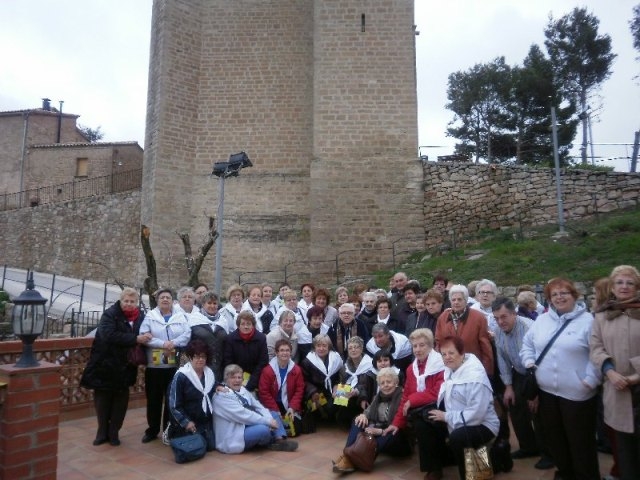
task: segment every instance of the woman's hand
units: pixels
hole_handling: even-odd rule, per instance
[[[387,428],[382,431],[382,435],[386,435],[388,434],[395,435],[399,430],[399,428],[397,426],[393,425],[389,425]]]
[[[320,396],[318,392],[317,392],[313,394],[312,394],[311,398],[310,398],[313,404],[315,404],[316,408],[318,408],[320,407],[319,402],[320,400]]]
[[[407,400],[403,407],[403,415],[406,416],[408,415],[408,412],[411,406],[410,402],[411,401]]]
[[[636,374],[633,374],[626,377],[627,380],[629,385],[635,385],[639,383],[640,383],[640,374]]]
[[[165,341],[163,344],[163,348],[168,351],[171,351],[175,349],[174,345],[172,341]]]
[[[275,430],[278,428],[278,422],[274,419],[272,418],[269,424],[270,429]]]
[[[381,428],[377,428],[369,427],[364,429],[365,433],[375,436],[380,436],[384,434],[384,430]]]
[[[440,410],[434,409],[429,411],[428,415],[430,420],[435,421],[445,422],[445,412]]]
[[[196,433],[197,431],[197,429],[195,424],[193,421],[189,421],[184,429],[188,432],[192,433]]]
[[[145,344],[149,342],[152,338],[152,336],[150,333],[147,333],[143,334],[137,335],[136,339],[136,343],[141,344]]]
[[[608,379],[612,384],[616,390],[623,390],[629,386],[629,382],[627,378],[619,373],[612,369],[607,371],[606,375]]]
[[[359,414],[361,415],[356,416],[354,420],[354,422],[357,426],[361,428],[365,428],[368,424],[368,418],[363,414]]]
[[[286,412],[286,415],[288,415],[292,417],[295,415],[295,410],[293,408],[289,407]]]

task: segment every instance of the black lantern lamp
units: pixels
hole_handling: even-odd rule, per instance
[[[12,323],[14,334],[20,338],[23,343],[23,347],[22,354],[15,366],[21,368],[34,367],[40,365],[33,353],[33,344],[37,337],[41,335],[44,329],[46,316],[45,307],[47,300],[34,288],[33,271],[28,274],[26,289],[17,297],[13,299]]]

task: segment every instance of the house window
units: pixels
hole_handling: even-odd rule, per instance
[[[76,161],[76,172],[75,176],[78,177],[87,177],[88,175],[88,158],[77,158]]]

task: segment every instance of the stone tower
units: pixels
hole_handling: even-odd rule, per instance
[[[339,251],[358,250],[345,274],[357,274],[375,268],[379,249],[402,237],[416,239],[416,247],[424,244],[422,170],[417,157],[417,121],[413,0],[154,0],[141,221],[152,228],[152,241],[162,283],[177,284],[185,278],[181,245],[175,231],[189,231],[196,246],[207,226],[207,217],[216,215],[218,179],[209,176],[214,162],[227,160],[230,154],[245,150],[255,165],[225,183],[223,286],[238,280],[239,272],[282,269],[287,263],[296,262],[298,272],[315,260],[334,260]],[[289,278],[295,284],[310,279],[329,283],[314,266],[299,278]],[[214,254],[212,248],[200,279],[207,282],[213,277]],[[283,275],[264,275],[261,279],[273,281]]]

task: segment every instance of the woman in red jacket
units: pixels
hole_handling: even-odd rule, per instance
[[[274,349],[276,354],[262,371],[260,376],[258,392],[260,401],[268,410],[279,413],[283,418],[287,415],[294,420],[295,434],[297,434],[301,425],[302,402],[305,390],[305,384],[301,368],[291,360],[292,345],[287,339],[281,339],[276,342]]]
[[[403,394],[400,405],[391,425],[383,433],[391,432],[395,434],[401,429],[406,427],[408,422],[412,423],[419,449],[420,470],[426,473],[425,480],[439,480],[443,477],[442,468],[449,456],[445,442],[447,434],[446,427],[428,420],[428,411],[437,408],[436,404],[441,384],[444,380],[444,365],[441,355],[433,349],[434,341],[433,333],[428,328],[420,328],[413,331],[409,337],[415,359],[406,369],[406,378]]]

